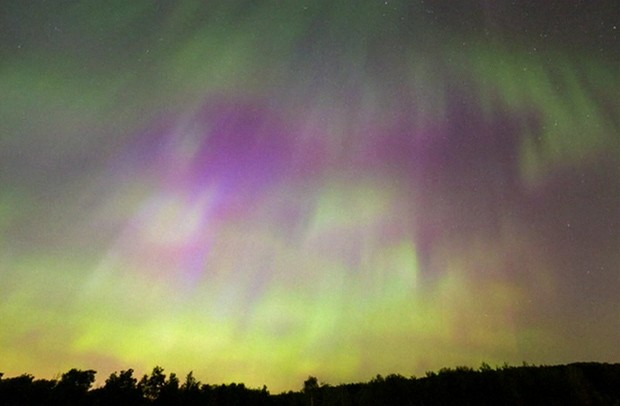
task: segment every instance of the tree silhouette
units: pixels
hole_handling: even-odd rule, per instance
[[[193,371],[190,371],[186,376],[184,383],[182,384],[181,389],[185,391],[195,391],[200,389],[200,382],[196,380],[196,379],[193,374]]]
[[[318,379],[313,376],[309,376],[307,380],[304,381],[303,388],[303,393],[308,397],[310,406],[314,406],[315,398],[317,394],[319,387]]]
[[[141,391],[137,386],[137,380],[133,375],[133,369],[127,369],[129,370],[124,370],[119,373],[113,372],[106,381],[104,387],[100,389],[102,401],[103,404],[108,405],[136,405],[143,401],[143,395]]]
[[[152,371],[150,376],[144,375],[138,384],[138,387],[142,392],[146,398],[150,400],[154,400],[158,398],[160,393],[166,382],[166,375],[163,373],[164,369],[159,366],[155,366]]]
[[[169,374],[168,380],[166,380],[160,390],[159,395],[155,404],[162,405],[175,405],[179,403],[180,392],[179,389],[179,380],[174,372]]]
[[[54,392],[59,403],[76,405],[87,404],[87,398],[88,392],[95,380],[96,371],[92,370],[79,370],[74,368],[63,374],[60,380],[57,384]]]
[[[191,370],[186,376],[184,383],[180,386],[180,403],[186,405],[197,405],[201,403],[202,394],[201,391],[201,385],[199,381],[195,378]]]

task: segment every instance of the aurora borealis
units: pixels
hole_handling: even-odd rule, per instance
[[[379,373],[421,374],[445,366],[513,363],[620,362],[620,4],[616,1],[311,1],[60,1],[5,1],[0,20],[0,370],[8,376],[26,372],[49,377],[73,367],[97,369],[100,379],[117,370],[132,368],[143,374],[157,364],[182,375],[191,370],[204,382],[239,382],[276,391],[299,388],[309,374],[331,383],[367,380]]]

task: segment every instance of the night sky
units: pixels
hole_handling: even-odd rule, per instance
[[[459,365],[552,364],[580,361],[620,362],[620,1],[443,1],[109,0],[6,0],[0,8],[0,371],[11,377],[25,372],[50,378],[73,367],[98,370],[100,380],[121,369],[134,368],[139,375],[158,365],[182,375],[192,370],[203,383],[239,382],[276,391],[298,389],[310,374],[330,384],[366,380],[378,374],[424,375],[424,371]]]

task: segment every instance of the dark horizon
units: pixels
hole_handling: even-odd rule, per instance
[[[595,363],[591,362],[549,366],[526,365],[493,367],[483,362],[478,369],[462,366],[426,372],[424,377],[405,377],[399,374],[377,375],[365,382],[332,384],[322,382],[314,376],[308,376],[299,389],[275,394],[270,393],[267,387],[255,388],[247,387],[242,383],[216,384],[202,383],[190,372],[183,378],[171,372],[168,376],[164,368],[154,367],[151,373],[140,377],[131,369],[115,372],[107,378],[104,385],[93,387],[96,371],[71,369],[54,380],[36,379],[27,373],[18,377],[4,378],[0,372],[0,404],[25,406],[42,404],[99,405],[219,405],[344,406],[397,405],[490,404],[514,404],[611,405],[620,401],[620,364]]]
[[[233,379],[225,382],[214,382],[196,374],[194,369],[186,371],[173,371],[158,365],[143,371],[128,368],[113,371],[105,376],[92,368],[71,368],[67,371],[59,371],[50,376],[36,376],[28,372],[23,372],[9,376],[0,369],[0,380],[10,380],[28,376],[35,380],[55,382],[61,381],[63,376],[70,371],[78,371],[87,375],[92,374],[93,379],[90,383],[89,390],[101,389],[112,376],[118,377],[124,373],[131,371],[131,375],[137,382],[150,376],[157,371],[168,378],[172,375],[182,383],[190,373],[192,378],[201,384],[213,386],[242,385],[249,389],[266,390],[273,395],[279,395],[294,392],[303,391],[304,385],[309,378],[315,379],[318,386],[334,387],[350,385],[367,384],[380,378],[395,377],[414,380],[432,377],[442,373],[456,371],[479,372],[524,368],[559,368],[583,365],[599,365],[616,367],[620,368],[620,363],[585,361],[574,361],[562,364],[536,364],[525,361],[518,364],[510,364],[506,362],[501,364],[491,365],[483,360],[478,366],[466,365],[443,366],[435,370],[428,370],[418,374],[409,374],[400,372],[376,373],[362,380],[346,382],[331,382],[324,380],[316,374],[310,374],[296,386],[272,392],[266,383],[253,386],[247,385],[240,380]]]

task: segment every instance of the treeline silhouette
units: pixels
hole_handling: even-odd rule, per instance
[[[235,383],[218,385],[201,384],[191,372],[181,381],[175,373],[165,374],[163,368],[155,367],[150,374],[137,379],[132,369],[112,373],[101,387],[93,388],[96,371],[72,369],[57,379],[35,379],[30,373],[6,379],[0,372],[0,405],[116,405],[211,405],[226,406],[259,405],[279,406],[430,405],[620,405],[620,364],[592,363],[578,363],[554,366],[537,366],[525,364],[517,367],[505,365],[494,369],[484,362],[477,370],[468,367],[444,368],[436,372],[428,372],[420,378],[392,374],[385,377],[378,375],[369,382],[332,385],[320,383],[316,377],[309,376],[299,390],[271,395],[265,386],[258,389]]]

